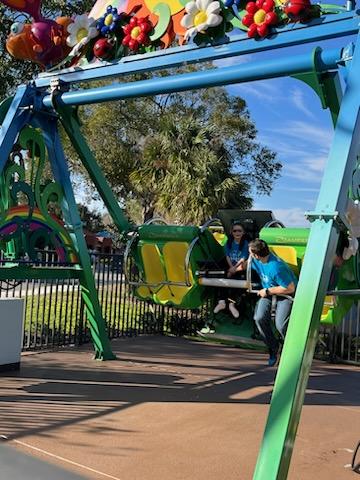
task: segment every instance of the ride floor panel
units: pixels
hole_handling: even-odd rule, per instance
[[[94,362],[90,346],[52,352],[23,354],[20,372],[0,375],[1,399],[0,434],[7,445],[90,479],[137,480],[251,480],[265,424],[276,369],[266,367],[266,354],[232,347],[171,337],[145,336],[112,341],[112,346],[119,359],[111,362]],[[312,369],[289,475],[289,480],[351,480],[354,476],[349,467],[353,449],[360,438],[360,399],[359,367],[332,365],[316,361]]]

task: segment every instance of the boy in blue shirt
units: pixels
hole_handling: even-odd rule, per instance
[[[266,242],[260,239],[256,239],[249,244],[249,248],[252,264],[252,269],[256,271],[260,278],[262,288],[258,293],[259,299],[255,308],[254,319],[261,335],[269,349],[269,359],[268,363],[270,367],[276,364],[279,347],[279,342],[273,332],[271,324],[271,317],[272,295],[284,295],[293,296],[297,283],[297,278],[288,265],[282,260],[270,252],[269,248]],[[278,296],[276,306],[275,325],[283,339],[286,333],[292,305],[292,300],[286,297]]]

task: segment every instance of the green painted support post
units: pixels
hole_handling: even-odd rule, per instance
[[[112,352],[110,342],[108,336],[105,322],[103,318],[92,271],[90,257],[87,248],[83,231],[82,224],[78,211],[70,179],[70,175],[64,155],[57,126],[57,119],[51,116],[39,116],[38,120],[39,125],[43,132],[50,160],[55,178],[63,188],[64,194],[63,208],[65,219],[73,230],[70,234],[77,252],[82,270],[80,278],[82,297],[84,302],[89,325],[95,350],[95,358],[102,360],[111,360],[116,358]]]
[[[59,114],[63,126],[70,140],[91,178],[107,208],[109,213],[120,232],[127,232],[131,229],[131,225],[123,213],[114,194],[108,184],[101,170],[82,133],[76,116],[72,108],[62,105],[60,100],[57,104],[56,110]]]
[[[315,212],[312,216],[313,222],[293,308],[273,392],[271,404],[263,439],[254,475],[254,480],[285,480],[287,476],[310,369],[318,334],[321,311],[331,272],[339,234],[338,229],[345,212],[348,196],[348,191],[353,171],[356,165],[360,132],[359,110],[360,104],[360,85],[358,80],[360,72],[360,47],[358,38],[347,80],[347,85],[341,105],[330,152],[323,179]]]
[[[321,48],[317,47],[313,50],[313,70],[305,73],[293,75],[293,77],[305,83],[312,88],[319,98],[323,109],[329,108],[334,126],[335,126],[342,98],[342,90],[338,71],[324,72],[319,72],[318,64],[319,62],[319,56],[322,50]]]
[[[7,187],[5,179],[4,174],[0,174],[0,219],[2,218],[2,214],[11,206],[11,201],[9,189]],[[5,252],[6,258],[9,259],[15,258],[16,253],[16,249],[14,240],[6,243]]]

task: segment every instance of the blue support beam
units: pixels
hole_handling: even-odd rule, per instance
[[[292,75],[313,70],[314,66],[313,52],[305,54],[294,57],[285,56],[263,61],[237,65],[192,73],[159,78],[159,77],[148,80],[126,83],[121,83],[103,87],[66,92],[61,94],[61,102],[66,105],[84,105],[144,96],[149,96],[217,86]],[[324,52],[319,49],[315,57],[316,71],[321,72],[336,69],[341,61],[342,49],[336,49]],[[52,95],[46,95],[43,100],[44,107],[52,108]]]
[[[311,25],[302,23],[292,24],[286,28],[278,29],[276,35],[259,40],[248,39],[245,33],[231,37],[228,43],[214,46],[199,47],[193,44],[151,52],[147,54],[127,56],[115,63],[104,63],[80,67],[75,67],[63,70],[44,73],[34,80],[36,87],[49,87],[51,80],[55,78],[70,83],[84,82],[112,77],[176,67],[191,64],[217,60],[237,56],[246,55],[298,45],[358,34],[359,26],[359,17],[356,11],[351,12],[325,16],[312,21]],[[288,55],[284,54],[289,59]]]
[[[24,125],[28,123],[32,112],[29,107],[31,100],[33,88],[24,85],[19,87],[6,115],[0,129],[0,174],[1,174],[5,166],[16,139]]]

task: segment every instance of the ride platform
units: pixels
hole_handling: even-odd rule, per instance
[[[252,477],[268,411],[276,369],[266,367],[266,354],[227,346],[170,337],[144,336],[113,341],[112,347],[119,360],[108,363],[89,361],[92,354],[91,345],[75,349],[23,354],[21,371],[1,377],[1,403],[0,434],[7,445],[15,452],[26,453],[88,479],[139,480],[219,480],[248,480]],[[358,368],[315,361],[312,366],[294,452],[288,478],[292,480],[351,480],[355,475],[349,467],[353,450],[359,439],[360,418]]]

